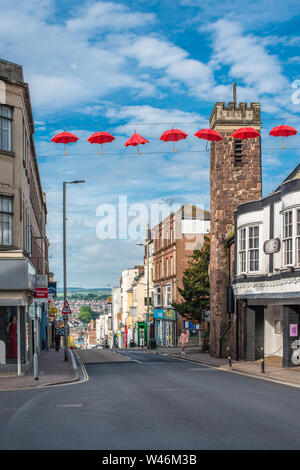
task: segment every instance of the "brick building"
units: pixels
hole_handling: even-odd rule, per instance
[[[230,102],[227,106],[223,103],[217,102],[210,116],[210,128],[215,129],[223,136],[223,140],[211,143],[210,162],[210,204],[211,224],[210,285],[210,349],[212,357],[218,357],[222,354],[221,349],[221,339],[230,330],[226,337],[232,353],[236,343],[237,328],[242,328],[242,321],[231,298],[231,273],[234,256],[231,240],[234,229],[234,212],[241,203],[261,198],[262,189],[261,182],[261,146],[260,137],[246,140],[237,140],[232,137],[232,133],[240,127],[252,127],[260,132],[261,125],[260,103],[253,103],[249,106],[245,103]],[[242,341],[242,333],[238,336]],[[227,262],[231,256],[231,262]]]
[[[176,313],[172,307],[172,302],[178,302],[182,299],[177,288],[182,286],[182,280],[183,272],[187,267],[189,259],[195,248],[200,248],[203,244],[204,236],[209,230],[209,212],[191,205],[184,205],[181,209],[174,213],[172,213],[152,229],[152,236],[154,241],[153,264],[154,300],[154,311],[153,315],[155,332],[155,336],[158,344],[164,346],[176,346],[178,337],[183,327],[183,318],[179,315],[176,319]]]

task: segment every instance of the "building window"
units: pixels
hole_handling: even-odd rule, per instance
[[[175,274],[173,272],[173,258],[171,255],[170,260],[170,275],[171,275]]]
[[[292,211],[288,211],[283,214],[283,259],[284,265],[289,265],[293,264],[293,216]]]
[[[154,307],[160,307],[161,305],[161,288],[162,287],[158,286],[154,288]]]
[[[246,228],[244,228],[240,230],[239,245],[239,253],[240,271],[241,273],[245,273],[246,271]]]
[[[249,226],[239,230],[239,270],[240,274],[250,272],[254,272],[259,271],[259,226]]]
[[[297,218],[296,235],[297,235],[296,242],[296,258],[297,256],[296,263],[298,265],[300,265],[300,209],[298,209],[297,212]]]
[[[258,225],[253,227],[249,227],[249,247],[248,245],[249,251],[248,250],[249,255],[249,271],[258,271],[259,269],[259,229]]]
[[[168,285],[164,287],[164,306],[167,307],[171,307],[172,301],[172,286],[170,285]]]
[[[5,245],[9,246],[12,245],[13,225],[13,198],[6,196],[0,196],[0,245]]]
[[[168,257],[166,260],[166,277],[170,276],[169,275],[169,268]]]
[[[0,149],[2,150],[6,150],[11,151],[12,149],[12,108],[6,106],[0,105]]]

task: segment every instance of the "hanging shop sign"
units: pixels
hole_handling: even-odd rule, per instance
[[[280,240],[279,238],[276,238],[265,241],[263,248],[265,254],[269,254],[276,253],[280,251]]]

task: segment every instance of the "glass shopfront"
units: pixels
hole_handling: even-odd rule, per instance
[[[167,309],[169,310],[163,309],[154,309],[155,329],[155,337],[158,345],[168,347],[175,347],[176,325],[176,312],[173,310]]]
[[[1,347],[0,349],[1,353],[0,362],[1,364],[12,363],[17,363],[17,318],[16,307],[0,307],[0,341]]]
[[[18,351],[17,340],[17,306],[0,306],[0,364],[16,364],[17,362]],[[20,328],[21,336],[20,340],[21,348],[21,360],[24,364],[28,359],[29,354],[27,336],[25,332],[29,330],[26,328],[27,320],[24,307],[20,307]]]

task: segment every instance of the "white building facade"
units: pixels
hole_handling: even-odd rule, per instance
[[[233,282],[233,288],[235,299],[243,301],[244,311],[244,355],[246,360],[256,360],[263,357],[271,363],[285,367],[291,367],[299,365],[300,323],[300,164],[295,169],[277,189],[265,198],[240,205],[235,214],[236,218],[235,229],[236,236],[235,253],[235,278]]]

